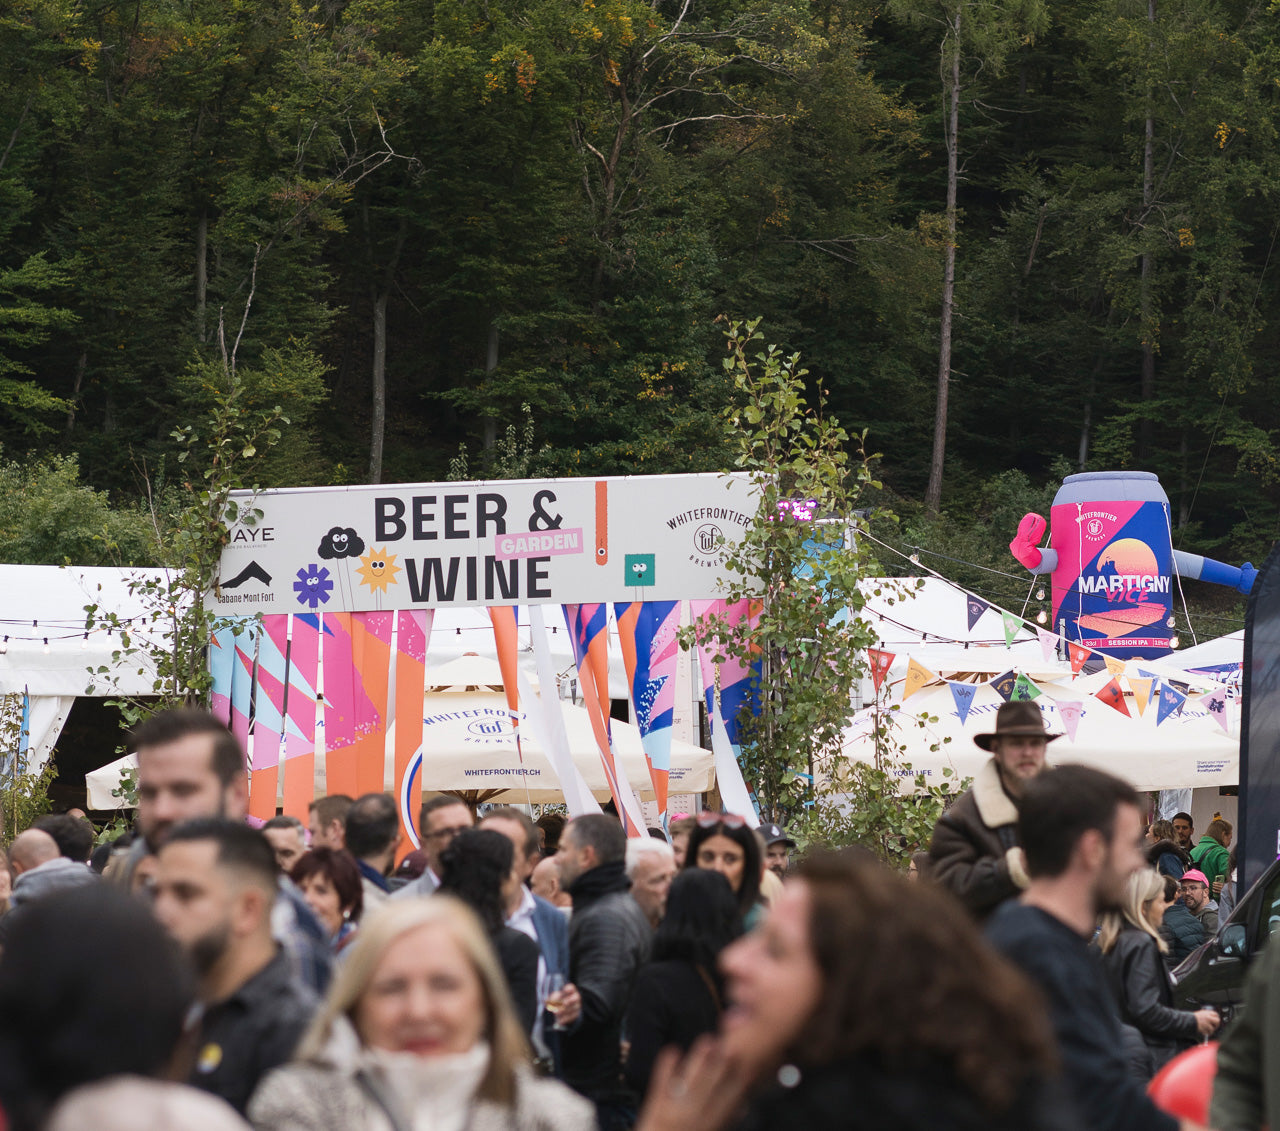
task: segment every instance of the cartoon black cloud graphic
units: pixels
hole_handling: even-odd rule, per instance
[[[328,531],[321,541],[317,550],[319,557],[327,560],[347,558],[362,555],[365,550],[365,544],[354,528],[346,528],[335,526]]]

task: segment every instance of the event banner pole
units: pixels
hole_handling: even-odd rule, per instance
[[[1280,855],[1280,543],[1276,544],[1258,573],[1250,594],[1246,614],[1243,659],[1243,704],[1239,759],[1238,854],[1238,892],[1244,892]]]

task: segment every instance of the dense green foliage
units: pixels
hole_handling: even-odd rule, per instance
[[[785,351],[798,350],[842,425],[885,456],[877,474],[913,542],[1006,570],[1011,498],[1039,497],[1065,469],[1138,467],[1159,472],[1173,502],[1176,544],[1230,560],[1259,559],[1277,533],[1280,403],[1270,385],[1280,346],[1277,188],[1280,36],[1267,6],[1186,1],[1083,0],[1009,23],[990,0],[874,4],[859,0],[350,0],[195,0],[188,4],[16,0],[0,15],[0,444],[32,470],[69,466],[126,512],[177,468],[174,432],[210,409],[209,378],[237,356],[248,407],[281,405],[292,424],[253,477],[267,484],[442,479],[464,439],[474,469],[530,404],[539,474],[693,471],[730,465],[733,451],[717,422],[730,397],[715,318],[761,317]],[[954,226],[956,254],[948,431],[941,519],[914,518],[929,475],[945,253]],[[956,208],[946,209],[948,90],[959,90]],[[958,19],[966,37],[957,60],[945,29]],[[122,533],[104,532],[124,559],[138,556]],[[53,546],[30,557],[80,556],[79,548]]]

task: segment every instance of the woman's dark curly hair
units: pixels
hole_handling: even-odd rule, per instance
[[[514,859],[513,843],[506,836],[489,829],[467,829],[454,837],[441,855],[441,876],[440,891],[456,896],[473,908],[490,934],[499,931],[505,924],[505,910],[502,887],[512,870]]]
[[[922,1054],[943,1065],[992,1113],[1008,1111],[1030,1079],[1049,1077],[1056,1067],[1055,1047],[1040,994],[1020,972],[991,949],[953,896],[928,884],[912,884],[882,866],[844,854],[823,853],[806,860],[798,873],[810,896],[809,941],[823,979],[822,997],[793,1052],[798,1063],[824,1064],[855,1056],[877,1059],[889,1069],[916,1063]]]

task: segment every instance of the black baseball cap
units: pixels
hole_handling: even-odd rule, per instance
[[[763,836],[768,847],[781,842],[791,848],[797,847],[796,842],[787,836],[783,829],[778,824],[767,824],[760,826],[759,831]]]

